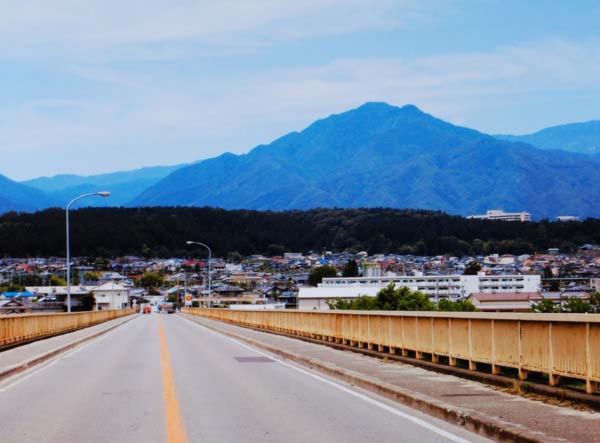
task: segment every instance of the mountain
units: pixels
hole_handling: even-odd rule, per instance
[[[0,213],[12,211],[24,211],[31,212],[53,206],[57,206],[58,202],[52,199],[42,192],[38,190],[11,180],[0,174]]]
[[[381,103],[367,103],[359,108],[317,121],[301,132],[293,132],[267,145],[260,145],[244,155],[225,154],[179,169],[145,191],[129,203],[133,206],[215,206],[227,209],[265,209],[280,210],[322,207],[384,207],[434,209],[465,215],[481,213],[493,208],[530,211],[535,218],[553,217],[559,214],[574,214],[582,216],[600,216],[600,183],[598,176],[600,160],[584,155],[559,151],[547,152],[523,143],[513,143],[445,122],[423,112],[411,104],[400,108]]]
[[[497,135],[496,137],[506,140],[528,143],[540,149],[555,150],[561,150],[585,154],[592,154],[600,157],[600,120],[562,125],[547,128],[532,134],[516,136],[514,135]]]
[[[59,175],[52,177],[42,177],[26,181],[22,183],[52,195],[55,200],[60,201],[62,205],[66,204],[74,197],[85,193],[106,190],[111,191],[111,197],[107,199],[88,199],[80,203],[81,206],[120,206],[124,205],[146,189],[178,169],[181,165],[167,166],[149,167],[133,170],[89,176],[69,175]]]

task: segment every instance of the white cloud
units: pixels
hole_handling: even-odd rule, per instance
[[[44,101],[33,100],[16,108],[0,109],[0,131],[6,143],[0,147],[4,174],[19,178],[63,172],[101,172],[149,165],[191,161],[219,154],[224,151],[244,152],[258,143],[267,143],[291,130],[299,130],[317,118],[340,112],[368,101],[384,101],[398,105],[414,103],[425,111],[450,121],[487,131],[499,131],[499,116],[504,125],[514,125],[510,131],[527,130],[518,114],[539,106],[546,106],[555,99],[561,103],[569,96],[600,94],[600,45],[593,41],[578,45],[562,41],[548,41],[501,48],[488,52],[396,58],[346,58],[311,67],[266,69],[254,74],[240,73],[232,77],[196,77],[181,71],[158,76],[109,65],[73,64],[68,72],[95,82],[109,85],[110,94],[96,98],[74,99],[67,97]]]
[[[432,9],[429,1],[405,0],[311,0],[293,1],[271,0],[227,0],[221,1],[199,0],[26,0],[0,0],[0,51],[3,55],[34,56],[76,56],[94,59],[115,57],[140,58],[171,57],[199,50],[211,53],[230,50],[246,51],[286,40],[346,33],[361,30],[392,28],[418,20],[426,20],[428,16],[424,11]]]

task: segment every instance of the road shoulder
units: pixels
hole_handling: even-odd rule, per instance
[[[136,318],[138,315],[133,314],[128,316],[112,320],[72,332],[39,340],[28,344],[7,350],[0,353],[0,382],[19,373],[43,363],[52,358],[84,343],[94,338],[104,334],[121,325]]]

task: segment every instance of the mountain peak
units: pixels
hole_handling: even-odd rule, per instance
[[[367,102],[355,109],[355,111],[399,111],[424,114],[417,106],[411,104],[407,104],[401,107],[391,105],[385,102]]]

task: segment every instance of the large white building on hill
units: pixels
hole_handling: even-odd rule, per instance
[[[503,221],[519,221],[523,222],[527,221],[531,221],[531,214],[527,212],[509,213],[502,210],[489,210],[483,215],[473,215],[466,218],[475,219],[500,220]]]
[[[298,309],[329,309],[327,302],[342,299],[350,300],[362,295],[375,296],[379,290],[392,283],[397,287],[407,287],[412,290],[417,290],[427,295],[434,300],[445,298],[452,300],[459,300],[468,298],[472,293],[516,293],[523,292],[527,293],[540,291],[542,278],[538,275],[481,275],[430,275],[379,277],[325,278],[318,287],[306,287],[300,288],[298,298]]]

